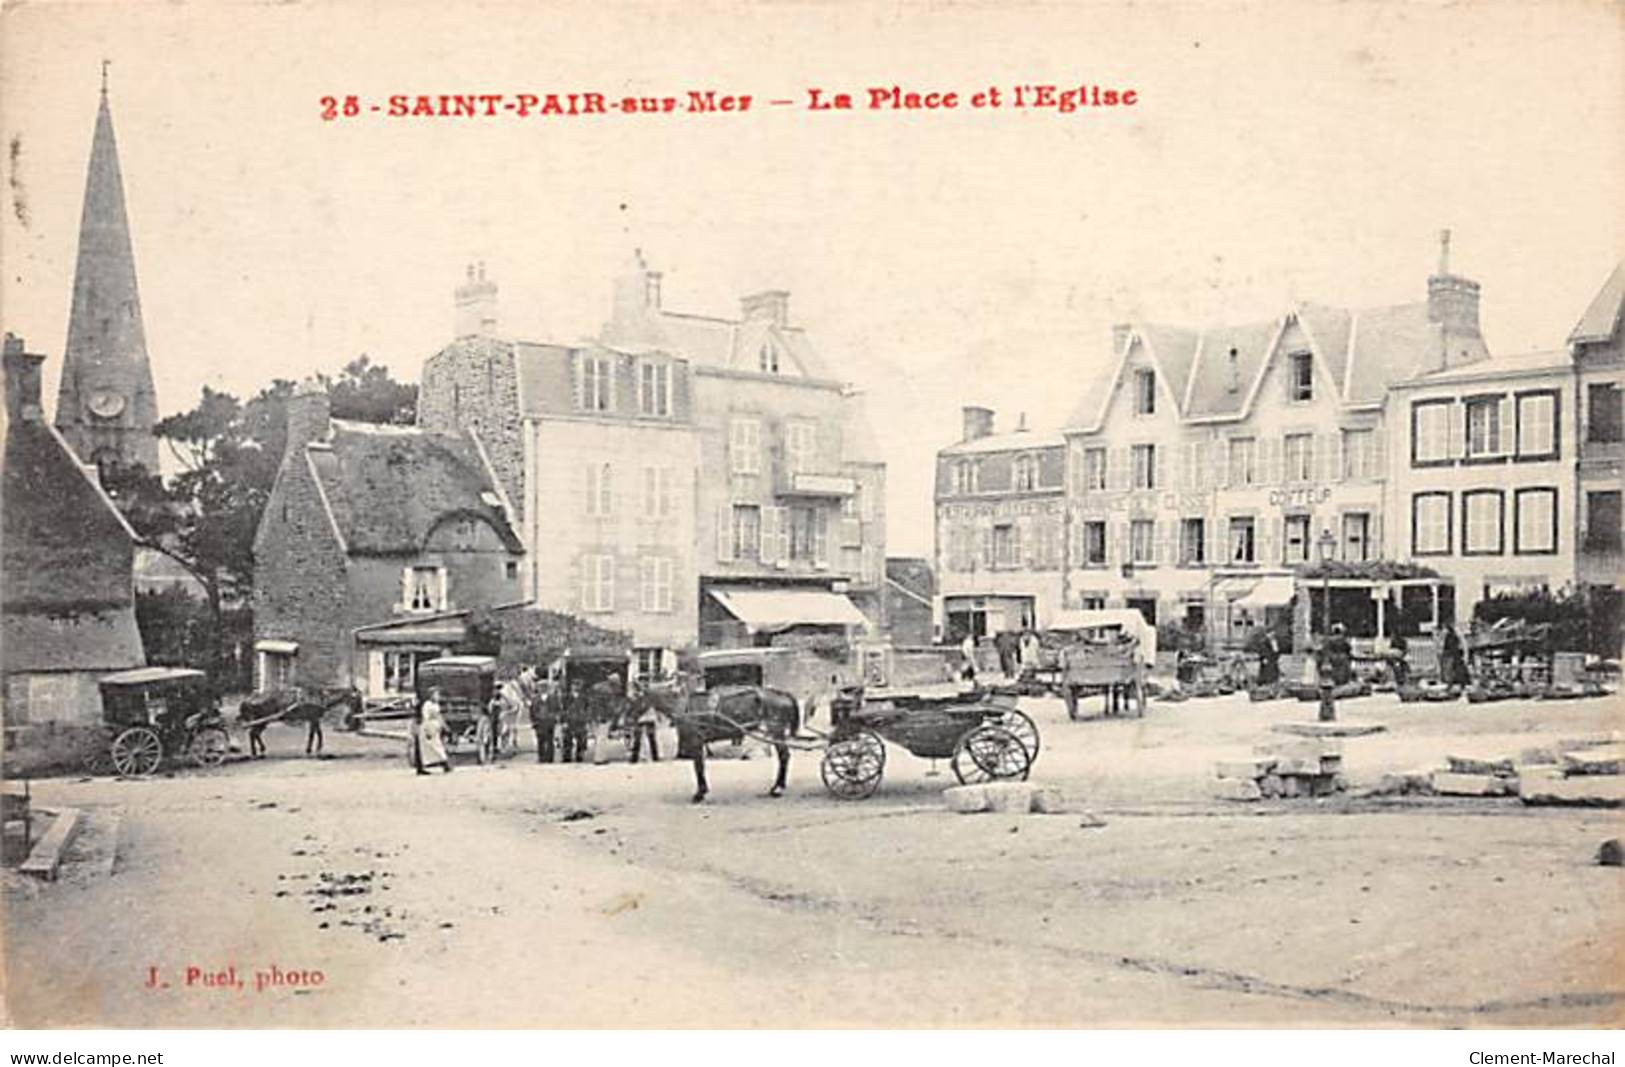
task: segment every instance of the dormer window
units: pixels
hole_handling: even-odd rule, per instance
[[[577,407],[584,411],[605,412],[613,410],[613,364],[610,358],[582,355],[578,361],[577,386]]]
[[[1296,403],[1307,402],[1313,400],[1313,370],[1311,354],[1306,351],[1289,355],[1288,374],[1288,399]]]
[[[1013,483],[1015,491],[1030,491],[1036,488],[1037,472],[1037,465],[1033,456],[1027,455],[1016,456],[1014,463]]]
[[[641,362],[639,369],[639,410],[642,415],[648,417],[670,417],[672,410],[671,399],[672,365],[668,362],[648,360]]]
[[[759,368],[763,373],[776,374],[780,371],[779,355],[776,347],[770,342],[763,342],[759,352]]]
[[[1135,412],[1139,415],[1151,415],[1155,413],[1156,390],[1155,372],[1151,370],[1141,370],[1135,371]]]

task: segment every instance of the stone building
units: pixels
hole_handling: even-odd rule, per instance
[[[1061,435],[1028,432],[1024,419],[1014,432],[994,433],[994,411],[975,406],[963,408],[963,438],[937,453],[935,482],[937,617],[945,637],[956,641],[968,633],[980,638],[1003,631],[1046,626],[1062,608],[1065,525],[1065,443]]]
[[[520,538],[530,551],[524,591],[540,608],[578,615],[604,627],[632,633],[642,663],[655,664],[664,649],[755,640],[758,631],[734,612],[757,610],[762,635],[800,625],[867,628],[883,623],[884,467],[867,435],[860,399],[825,372],[801,330],[787,323],[785,293],[747,297],[741,320],[725,320],[670,311],[661,304],[661,277],[639,259],[615,280],[610,317],[596,339],[568,346],[503,339],[497,334],[496,287],[477,267],[456,291],[455,339],[425,363],[419,401],[419,425],[435,430],[476,429],[513,504]],[[759,593],[788,594],[769,603]]]
[[[1602,286],[1567,339],[1576,377],[1573,422],[1578,428],[1576,560],[1576,581],[1602,600],[1602,607],[1616,626],[1620,615],[1620,581],[1625,520],[1621,505],[1622,469],[1625,465],[1625,419],[1622,415],[1622,391],[1625,387],[1625,357],[1622,353],[1622,332],[1625,328],[1625,264],[1622,260]]]
[[[146,663],[134,613],[133,565],[135,534],[101,489],[93,473],[81,464],[61,434],[44,421],[40,404],[42,355],[27,352],[22,340],[7,334],[4,343],[5,410],[3,488],[3,529],[0,533],[0,661],[4,668],[3,717],[8,767],[20,749],[38,754],[51,748],[54,734],[76,727],[99,728],[102,713],[96,679],[105,674]]]
[[[331,419],[328,397],[322,388],[307,382],[288,401],[288,446],[255,540],[256,681],[259,687],[354,685],[370,697],[411,691],[417,662],[449,651],[463,640],[461,617],[470,609],[506,606],[524,599],[524,551],[511,516],[514,509],[476,430],[445,434],[419,428],[364,424]]]
[[[157,443],[152,431],[158,420],[157,401],[146,346],[127,211],[104,75],[86,178],[70,317],[54,424],[80,459],[100,465],[112,460],[141,464],[152,474],[159,471]]]

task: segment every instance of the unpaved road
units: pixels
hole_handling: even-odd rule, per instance
[[[1592,861],[1598,842],[1622,832],[1619,812],[1523,808],[1516,800],[1344,799],[1237,805],[1207,799],[1212,760],[1246,754],[1276,720],[1312,717],[1310,706],[1222,700],[1155,706],[1147,720],[1069,723],[1055,702],[1030,703],[1046,739],[1037,774],[1107,820],[1087,829],[1077,816],[951,816],[939,808],[947,771],[893,749],[881,793],[861,804],[835,802],[820,789],[814,757],[798,756],[786,799],[761,798],[772,772],[763,760],[713,762],[713,802],[691,807],[685,765],[539,767],[529,759],[420,779],[384,743],[330,734],[329,759],[302,759],[297,732],[271,733],[273,759],[145,782],[59,780],[35,783],[37,803],[75,804],[90,812],[92,828],[60,883],[35,889],[9,882],[5,902],[7,1009],[15,1025],[224,1026],[1173,1025],[1612,1025],[1625,1016],[1625,877]],[[1375,697],[1343,706],[1344,719],[1386,721],[1389,733],[1347,741],[1345,761],[1356,785],[1451,754],[1512,754],[1524,747],[1619,727],[1616,704],[1406,706]],[[242,985],[203,982],[232,966]],[[272,967],[304,984],[275,984]]]

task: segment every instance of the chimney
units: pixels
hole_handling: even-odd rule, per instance
[[[41,366],[45,359],[44,355],[26,352],[24,340],[8,332],[4,338],[4,375],[7,417],[12,420],[34,422],[42,422],[41,399]]]
[[[765,290],[744,296],[741,300],[741,316],[744,321],[765,320],[781,327],[787,325],[789,292],[781,290]]]
[[[1233,393],[1240,392],[1239,349],[1233,346],[1228,349],[1228,391]]]
[[[454,289],[455,322],[454,339],[494,336],[497,323],[497,286],[486,278],[484,261],[467,266],[465,282]]]
[[[962,408],[963,422],[963,432],[962,441],[971,441],[989,436],[993,433],[994,411],[985,407],[975,406],[966,406]]]
[[[310,443],[324,440],[330,435],[330,401],[326,388],[316,379],[307,379],[296,386],[286,404],[287,422],[287,450],[291,452],[302,449]]]
[[[1476,338],[1480,336],[1479,317],[1480,285],[1476,282],[1451,273],[1449,260],[1451,232],[1447,229],[1440,232],[1440,256],[1438,273],[1428,278],[1428,321],[1439,326],[1445,335],[1444,354],[1444,365],[1449,365],[1450,335],[1466,336]]]
[[[635,249],[632,263],[616,279],[614,284],[613,309],[614,319],[622,322],[640,317],[647,311],[659,311],[661,307],[661,273],[649,269],[640,249]]]
[[[1113,354],[1120,356],[1125,351],[1132,332],[1132,323],[1119,323],[1112,326],[1112,338]]]

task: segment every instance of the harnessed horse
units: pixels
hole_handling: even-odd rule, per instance
[[[360,692],[353,687],[318,689],[314,694],[299,688],[275,690],[246,697],[239,706],[238,717],[248,731],[251,758],[262,757],[267,750],[262,737],[266,728],[272,721],[307,725],[306,755],[320,754],[324,741],[322,722],[327,712],[335,707],[344,706],[358,714],[363,706]]]
[[[777,757],[776,780],[766,796],[781,797],[786,788],[790,756],[790,741],[797,736],[803,723],[796,697],[785,691],[757,686],[722,686],[703,693],[693,693],[686,683],[645,686],[630,700],[629,713],[633,719],[649,707],[673,720],[678,732],[678,758],[692,760],[696,789],[691,802],[700,804],[709,793],[706,771],[706,745],[721,740],[738,741],[748,736],[772,743]]]

